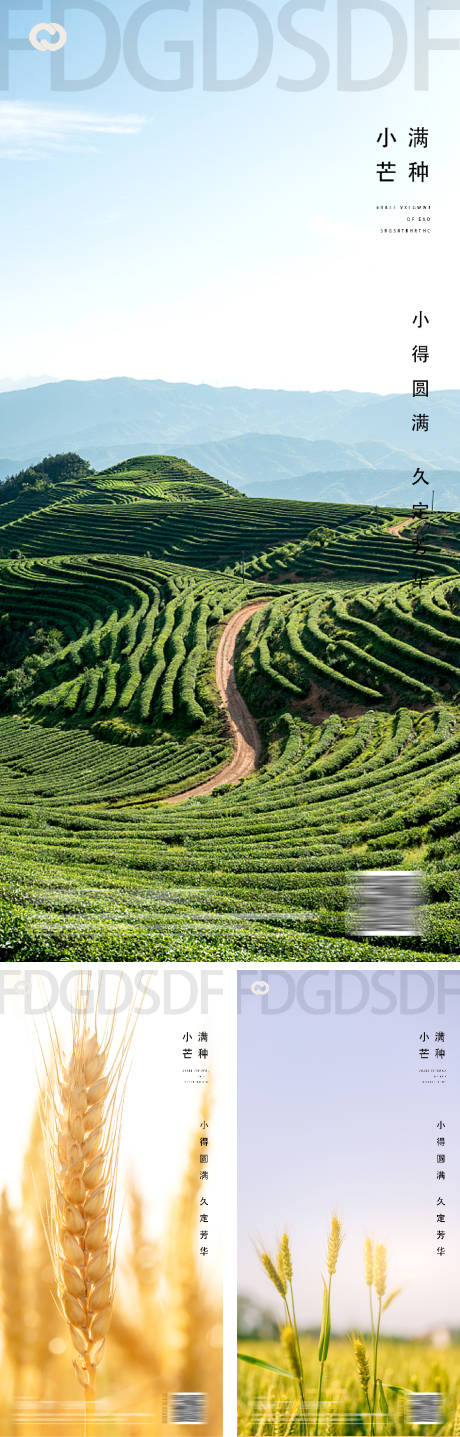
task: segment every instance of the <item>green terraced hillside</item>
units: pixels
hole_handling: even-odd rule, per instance
[[[330,588],[308,585],[272,601],[268,609],[253,615],[239,663],[239,683],[256,717],[284,703],[287,693],[296,697],[296,707],[315,721],[318,710],[349,712],[350,706],[395,708],[403,701],[424,710],[443,699],[456,705],[460,700],[460,585],[458,580],[430,581],[419,586],[412,583]]]
[[[11,561],[0,569],[2,668],[0,679],[0,700],[3,710],[22,712],[30,720],[75,722],[100,736],[122,742],[152,742],[154,728],[161,739],[163,721],[168,719],[189,727],[197,725],[216,727],[215,696],[206,663],[222,619],[245,601],[255,585],[201,571],[187,572],[145,558],[90,558]],[[25,642],[27,653],[20,664]]]
[[[0,493],[0,700],[1,956],[17,958],[340,959],[459,956],[460,875],[460,520],[457,515],[430,515],[416,582],[410,529],[390,533],[411,515],[344,506],[247,499],[180,460],[147,455],[98,475]],[[423,868],[426,878],[423,937],[369,942],[352,935],[348,919],[350,876],[360,868]],[[232,787],[218,782],[234,744],[216,684],[216,652],[228,619],[250,601],[262,602],[238,638],[236,668],[239,687],[259,727],[262,749],[259,769]],[[215,774],[215,792],[166,803]]]
[[[328,505],[245,498],[238,492],[196,469],[182,459],[148,456],[126,462],[98,475],[85,475],[49,487],[22,486],[17,494],[0,490],[0,555],[18,551],[26,557],[105,553],[140,555],[218,569],[255,564],[265,577],[266,554],[275,551],[273,570],[276,580],[287,566],[280,550],[286,545],[302,546],[308,534],[313,533],[311,559],[315,572],[330,561],[331,546],[321,549],[315,541],[316,529],[327,521],[342,542],[355,544],[370,533],[373,552],[368,561],[375,562],[375,535],[396,558],[400,553],[392,535],[385,534],[393,512],[360,509],[345,505]]]

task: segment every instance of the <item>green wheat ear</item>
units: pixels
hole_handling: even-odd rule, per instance
[[[329,1346],[331,1328],[330,1305],[330,1298],[327,1285],[323,1277],[323,1299],[322,1320],[319,1343],[318,1354],[318,1359],[320,1363],[324,1363],[327,1357]]]

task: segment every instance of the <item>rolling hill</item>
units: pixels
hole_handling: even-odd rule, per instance
[[[1,844],[0,955],[22,958],[235,959],[370,959],[459,957],[460,670],[460,517],[434,513],[415,542],[416,522],[409,511],[249,497],[186,460],[160,455],[138,456],[97,474],[73,473],[71,478],[23,480],[0,496],[0,810]],[[424,927],[420,938],[369,940],[352,933],[349,920],[350,876],[363,868],[421,868],[425,875]],[[235,715],[248,713],[258,725],[258,745],[236,772],[232,766]],[[219,677],[219,657],[225,639],[229,676]]]

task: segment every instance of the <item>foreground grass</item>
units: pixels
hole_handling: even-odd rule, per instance
[[[408,1423],[405,1398],[387,1391],[388,1415],[379,1413],[376,1422],[377,1433],[387,1433],[394,1437],[423,1432],[452,1435],[460,1431],[460,1346],[456,1342],[438,1353],[430,1341],[409,1341],[384,1338],[381,1342],[381,1374],[386,1387],[400,1387],[412,1392],[438,1392],[442,1394],[443,1419],[441,1423],[423,1427]],[[239,1362],[239,1398],[238,1437],[287,1437],[300,1431],[294,1383],[273,1373]],[[319,1432],[343,1437],[347,1434],[368,1434],[370,1418],[354,1366],[350,1340],[331,1339],[327,1367],[327,1385],[323,1393]],[[303,1366],[306,1377],[306,1403],[312,1433],[314,1425],[318,1376],[318,1338],[303,1337],[300,1342]],[[285,1368],[279,1342],[239,1342],[239,1351]]]
[[[150,898],[119,887],[116,874],[110,874],[110,885],[87,891],[84,881],[73,889],[63,886],[42,887],[24,901],[24,892],[4,883],[0,900],[0,958],[4,960],[129,961],[186,962],[261,961],[336,962],[398,962],[402,960],[425,963],[456,960],[452,953],[393,943],[328,937],[295,930],[294,924],[300,921],[300,915],[286,913],[284,926],[275,913],[271,922],[261,921],[258,915],[244,917],[236,911],[205,913],[152,891]]]

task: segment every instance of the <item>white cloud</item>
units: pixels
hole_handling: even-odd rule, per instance
[[[94,140],[99,136],[110,135],[132,136],[139,133],[148,121],[140,114],[105,114],[91,111],[13,101],[2,101],[0,105],[0,158],[28,158],[40,151],[59,152],[95,148]]]

